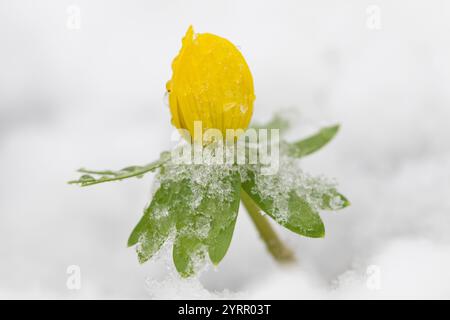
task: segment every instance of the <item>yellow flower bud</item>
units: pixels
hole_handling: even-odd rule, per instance
[[[194,121],[201,121],[203,131],[211,128],[219,129],[225,138],[226,129],[246,129],[249,124],[253,110],[253,103],[255,98],[252,75],[244,58],[237,48],[232,43],[225,39],[209,33],[195,34],[191,25],[182,41],[182,48],[172,64],[172,78],[166,84],[169,97],[169,104],[172,117],[172,124],[178,128],[188,130],[193,138],[194,132]]]

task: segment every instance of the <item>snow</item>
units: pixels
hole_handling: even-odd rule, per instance
[[[208,164],[204,165],[184,164],[177,164],[170,161],[163,166],[163,167],[157,178],[159,183],[160,184],[168,181],[176,183],[187,181],[187,184],[192,192],[192,196],[187,201],[192,204],[192,208],[195,209],[200,203],[203,196],[213,196],[221,202],[230,201],[232,200],[233,191],[232,187],[227,179],[238,169],[229,164]]]
[[[323,201],[324,196],[330,196],[331,199],[334,199],[334,194],[337,187],[337,183],[328,178],[320,176],[315,177],[307,173],[302,170],[298,159],[294,159],[282,154],[280,154],[280,164],[277,174],[265,175],[259,174],[255,175],[255,192],[260,195],[262,199],[274,199],[274,211],[279,221],[287,221],[289,213],[288,206],[288,201],[292,192],[294,192],[307,202],[314,210],[319,210]],[[259,172],[258,167],[251,170]],[[337,205],[336,201],[332,201]]]
[[[366,8],[375,2],[322,0],[306,3],[295,1],[169,1],[158,5],[144,3],[124,5],[118,1],[77,1],[83,18],[80,31],[66,29],[66,5],[55,0],[40,1],[39,5],[25,1],[3,1],[0,5],[0,37],[4,40],[0,54],[0,231],[0,298],[295,298],[450,298],[450,214],[449,182],[450,178],[450,96],[447,88],[450,80],[449,5],[446,1],[375,1],[381,10],[381,30],[371,30],[366,27]],[[147,264],[139,265],[134,250],[126,247],[126,240],[148,202],[154,177],[82,188],[68,185],[64,182],[76,177],[73,170],[83,166],[95,169],[116,169],[157,159],[161,151],[172,148],[169,110],[163,100],[165,82],[170,78],[170,62],[179,49],[181,37],[191,22],[198,32],[214,32],[238,44],[254,74],[256,98],[254,121],[263,122],[284,107],[298,111],[296,130],[288,134],[289,139],[310,134],[326,124],[339,122],[342,126],[335,142],[301,162],[303,170],[315,176],[336,177],[340,191],[350,199],[352,206],[336,213],[322,213],[327,232],[324,239],[304,239],[276,225],[277,232],[295,252],[300,264],[285,270],[271,260],[244,210],[240,211],[229,252],[218,268],[208,267],[199,279],[181,280],[172,268],[170,252]],[[81,266],[81,290],[68,290],[66,269],[71,265]]]

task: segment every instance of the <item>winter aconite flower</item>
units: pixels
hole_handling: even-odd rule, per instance
[[[144,263],[153,257],[164,247],[172,247],[172,258],[176,270],[183,278],[195,275],[207,259],[217,266],[226,255],[232,241],[241,202],[249,214],[269,252],[278,262],[295,262],[292,251],[285,246],[271,226],[270,219],[292,232],[305,237],[318,238],[325,236],[325,227],[319,212],[346,208],[350,202],[337,189],[337,184],[322,177],[313,177],[300,169],[298,160],[319,150],[331,141],[338,132],[339,125],[329,126],[306,138],[294,142],[281,141],[281,147],[278,153],[278,131],[287,129],[286,119],[278,118],[263,126],[254,126],[247,130],[253,111],[254,93],[252,74],[242,55],[232,43],[225,39],[209,33],[195,34],[190,26],[182,42],[182,48],[172,63],[173,75],[167,86],[172,123],[187,137],[189,132],[192,139],[187,139],[171,151],[162,152],[158,160],[143,166],[129,166],[117,171],[79,169],[82,175],[71,183],[86,186],[144,176],[147,172],[156,172],[155,187],[152,198],[128,239],[128,246],[135,247],[139,262]],[[209,132],[219,133],[218,143],[197,144],[198,121],[201,125],[200,136],[208,136]],[[228,137],[229,130],[249,139],[227,139],[225,158],[233,160],[229,162],[214,161],[224,159],[222,152],[222,137]],[[189,161],[192,154],[201,154],[192,161],[178,162],[177,154],[186,155]],[[240,162],[239,159],[251,159],[251,152],[256,150],[258,155],[255,162]],[[271,128],[269,138],[276,137],[274,143],[263,145],[268,141],[267,128]],[[253,136],[258,138],[257,144],[251,144]],[[245,146],[239,150],[246,151],[239,154],[238,145]],[[276,170],[268,172],[273,163]],[[188,152],[176,153],[179,148]]]
[[[201,121],[203,130],[211,128],[219,129],[225,137],[226,129],[245,129],[249,124],[253,109],[253,103],[255,99],[252,75],[244,58],[234,44],[223,38],[209,33],[195,34],[191,25],[182,41],[182,48],[172,64],[173,75],[166,86],[169,97],[169,103],[173,125],[181,129],[187,129],[194,137],[194,121]]]

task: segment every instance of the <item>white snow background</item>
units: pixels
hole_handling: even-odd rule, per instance
[[[0,298],[296,298],[355,299],[376,298],[450,298],[450,40],[450,3],[446,1],[377,0],[253,1],[135,1],[78,0],[0,0]],[[134,250],[126,247],[126,241],[149,199],[153,177],[82,188],[65,184],[79,167],[118,169],[127,165],[148,163],[170,147],[170,114],[163,101],[165,82],[171,77],[171,62],[181,46],[181,39],[190,23],[197,32],[209,32],[224,36],[240,47],[254,74],[256,97],[253,120],[264,121],[280,109],[296,110],[297,125],[290,138],[311,134],[322,125],[337,122],[343,124],[337,138],[320,152],[302,161],[304,170],[337,178],[342,192],[351,200],[352,206],[336,213],[323,212],[327,236],[323,239],[302,238],[277,226],[277,231],[296,252],[300,264],[285,270],[270,258],[245,212],[241,210],[230,250],[218,269],[208,268],[199,279],[184,281],[175,276],[168,250],[157,261],[139,265]],[[68,265],[81,267],[81,290],[69,290],[66,285]],[[81,14],[81,30],[67,28],[68,5],[77,5]],[[367,27],[367,8],[373,5],[381,10],[381,29],[375,30]]]

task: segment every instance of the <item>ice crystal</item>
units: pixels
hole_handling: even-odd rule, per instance
[[[177,182],[186,181],[192,191],[193,198],[188,200],[192,204],[192,208],[195,209],[200,203],[203,197],[206,196],[218,197],[221,202],[230,200],[230,196],[233,191],[227,179],[230,175],[238,170],[238,167],[232,163],[214,164],[212,158],[213,160],[214,154],[208,149],[209,153],[204,152],[203,163],[201,164],[179,164],[172,162],[168,162],[163,166],[157,179],[161,183],[168,181]]]
[[[324,198],[328,197],[333,200],[333,209],[339,208],[342,200],[335,196],[336,184],[334,181],[321,176],[313,176],[303,171],[300,167],[297,159],[291,158],[285,155],[280,155],[280,164],[278,173],[273,175],[264,175],[260,174],[260,166],[248,166],[241,176],[244,180],[248,179],[248,170],[254,171],[255,184],[252,191],[256,193],[263,199],[270,199],[273,203],[275,217],[279,222],[287,221],[289,217],[289,200],[290,196],[293,192],[303,199],[316,211],[322,208]]]

